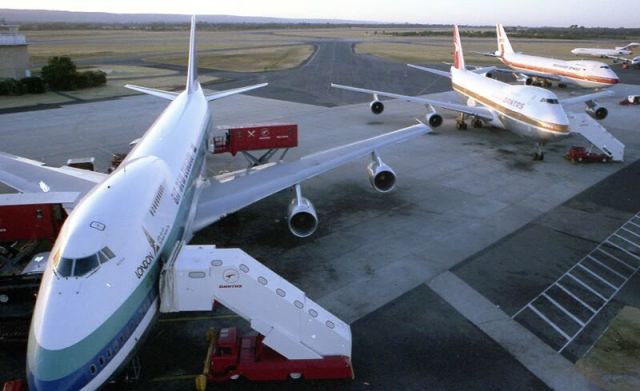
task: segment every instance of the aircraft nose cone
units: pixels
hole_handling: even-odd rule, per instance
[[[39,343],[32,330],[29,337],[27,353],[26,373],[29,390],[77,390],[87,385],[90,379],[89,371],[83,371],[82,368],[74,369],[70,368],[74,361],[73,352],[67,349],[57,350],[48,350]]]

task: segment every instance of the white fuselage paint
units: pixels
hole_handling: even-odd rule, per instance
[[[626,56],[632,54],[631,50],[625,49],[610,49],[588,48],[576,48],[572,50],[571,49],[571,53],[575,55],[590,56],[595,57],[606,58],[610,56]]]
[[[210,120],[208,103],[198,84],[192,94],[182,93],[168,106],[117,170],[84,197],[69,216],[55,244],[41,284],[31,327],[28,352],[28,376],[31,389],[96,389],[115,373],[132,353],[157,311],[157,281],[161,263],[167,260],[179,240],[187,239],[190,213],[204,164],[205,142]],[[63,277],[54,271],[55,257],[80,258],[94,254],[106,246],[116,255],[87,275]]]
[[[452,67],[451,72],[452,88],[466,98],[482,104],[493,112],[494,118],[490,121],[491,125],[511,131],[522,136],[534,139],[542,143],[556,138],[568,136],[569,131],[569,121],[561,105],[548,103],[542,100],[558,100],[554,93],[542,88],[529,86],[510,85],[467,70],[462,70]]]
[[[509,53],[505,52],[499,58],[506,65],[513,69],[534,74],[554,76],[560,78],[562,83],[567,83],[587,88],[608,87],[617,84],[619,81],[618,77],[608,65],[602,62],[581,60],[575,61],[568,61],[550,58],[529,55],[518,53]]]

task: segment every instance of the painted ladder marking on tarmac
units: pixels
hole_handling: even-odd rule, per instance
[[[600,248],[597,250],[603,253],[607,256],[618,262],[626,267],[632,271],[636,269],[632,266],[621,260],[617,257],[604,250],[603,248]]]
[[[565,343],[556,350],[560,353],[569,346],[612,299],[640,269],[640,256],[625,247],[636,248],[640,250],[640,235],[628,229],[630,225],[640,228],[640,213],[638,213],[616,230],[577,263],[512,316],[516,320],[526,310],[530,311],[547,324],[558,334],[565,338]],[[539,299],[547,300],[563,313],[566,317],[579,325],[579,329],[571,335],[555,322],[541,308],[537,308],[534,304]],[[583,321],[571,311],[553,298],[552,287],[557,287],[575,301],[577,309],[586,308],[591,314],[588,320]],[[622,282],[616,284],[587,266],[588,262],[597,265],[606,271],[618,277]],[[578,269],[594,278],[593,285],[580,278],[575,273]],[[584,291],[578,292],[562,281],[568,278],[578,284]],[[628,275],[616,270],[610,265],[615,261],[630,271]],[[599,290],[596,281],[599,281],[612,290],[611,294],[604,293]],[[622,254],[615,256],[604,246],[610,246],[627,255],[628,259]],[[592,294],[590,302],[596,301],[599,305],[587,303],[589,294]],[[533,326],[528,326],[534,333],[542,331],[533,329]],[[624,248],[622,242],[628,243]],[[563,320],[555,318],[558,323]],[[634,266],[635,260],[639,263]],[[621,236],[625,233],[627,237]],[[611,240],[620,242],[616,243]]]
[[[597,264],[601,267],[607,270],[613,274],[621,278],[621,279],[625,279],[628,277],[626,276],[621,274],[598,260],[590,254],[585,258],[588,258],[593,262]]]

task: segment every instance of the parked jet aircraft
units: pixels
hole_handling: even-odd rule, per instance
[[[606,108],[598,106],[591,100],[598,97],[611,95],[608,91],[561,100],[551,91],[534,86],[511,85],[486,76],[496,68],[494,67],[482,68],[471,71],[466,69],[458,28],[454,24],[453,37],[454,63],[449,72],[408,64],[410,67],[447,77],[451,79],[453,89],[467,99],[467,105],[424,98],[404,95],[334,84],[332,87],[353,91],[373,94],[374,99],[370,104],[371,111],[376,115],[384,111],[384,104],[379,100],[379,96],[395,98],[426,105],[428,112],[426,118],[432,128],[442,125],[443,117],[434,110],[434,106],[460,113],[457,123],[457,129],[466,129],[465,114],[473,117],[472,126],[479,127],[485,122],[496,127],[510,130],[515,133],[536,141],[536,149],[533,160],[543,160],[544,156],[542,146],[548,141],[568,136],[570,132],[570,124],[562,105],[580,102],[588,102],[587,112],[594,117],[603,118],[608,114]]]
[[[616,58],[622,56],[628,56],[632,53],[632,49],[636,47],[640,46],[640,43],[634,42],[622,47],[617,47],[614,49],[590,48],[576,48],[571,50],[571,53],[577,56],[587,56],[603,58]]]
[[[514,51],[502,25],[497,23],[496,29],[498,49],[495,53],[483,53],[489,56],[498,57],[504,64],[517,71],[516,76],[519,80],[529,84],[542,82],[542,84],[548,85],[552,82],[556,82],[562,87],[568,83],[586,88],[607,87],[618,83],[619,79],[613,70],[606,64],[601,62],[580,60],[576,61],[568,61],[519,53]]]
[[[158,301],[158,278],[162,264],[178,256],[180,241],[188,241],[193,233],[229,214],[281,190],[295,186],[296,195],[290,207],[288,220],[291,231],[298,236],[310,236],[317,224],[317,217],[312,204],[300,194],[300,182],[368,154],[372,156],[369,173],[372,186],[383,193],[394,187],[395,174],[378,156],[376,149],[427,133],[429,128],[421,124],[307,156],[297,160],[244,170],[235,176],[226,175],[224,181],[204,177],[208,133],[212,124],[208,102],[264,86],[260,84],[206,95],[198,82],[196,59],[195,22],[193,17],[191,27],[188,73],[185,92],[177,93],[137,87],[132,88],[172,101],[118,168],[109,176],[66,167],[57,168],[45,167],[42,163],[0,153],[0,180],[24,192],[62,192],[69,197],[71,211],[52,250],[42,281],[32,321],[28,346],[27,373],[30,390],[63,390],[96,389],[106,382],[131,356],[157,313]]]

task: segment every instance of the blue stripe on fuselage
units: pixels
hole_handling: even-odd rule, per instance
[[[158,281],[161,265],[160,258],[165,260],[169,257],[176,245],[177,241],[181,239],[185,231],[186,222],[195,193],[197,179],[204,161],[206,150],[206,140],[204,140],[196,154],[196,161],[189,176],[190,185],[184,192],[175,221],[180,223],[173,226],[163,248],[154,260],[153,266],[145,280],[152,279],[153,283],[140,304],[127,321],[120,329],[114,338],[110,340],[108,344],[104,346],[87,362],[75,371],[61,378],[49,381],[38,379],[27,364],[27,377],[30,390],[77,390],[85,386],[100,373],[115,356],[129,339],[151,307],[158,295]],[[41,350],[42,346],[38,345],[35,350]],[[92,366],[95,366],[95,372],[92,372]],[[102,357],[103,363],[99,363]],[[36,351],[35,357],[39,356]]]

